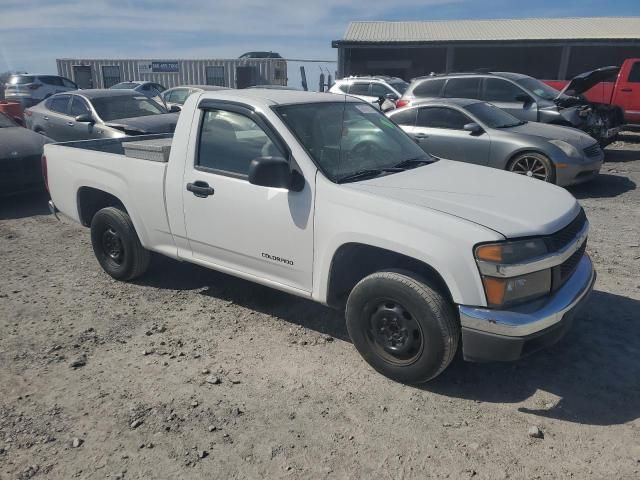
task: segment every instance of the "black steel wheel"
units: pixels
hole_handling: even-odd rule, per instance
[[[150,254],[141,244],[129,215],[125,212],[115,207],[107,207],[97,212],[94,216],[91,223],[91,237],[94,253],[98,261],[104,270],[115,279],[122,280],[132,280],[145,272],[150,262]]]
[[[374,369],[391,379],[405,383],[423,383],[439,375],[451,362],[457,350],[460,336],[459,322],[451,304],[440,290],[410,272],[382,271],[365,277],[352,290],[347,301],[346,320],[349,334],[357,350]]]
[[[555,183],[555,171],[549,159],[544,155],[534,152],[525,152],[517,156],[509,163],[508,170],[514,173],[526,176],[530,178],[552,183]]]

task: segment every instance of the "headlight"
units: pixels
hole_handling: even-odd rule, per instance
[[[551,289],[551,269],[547,269],[516,276],[503,275],[504,267],[527,263],[548,253],[547,247],[543,239],[530,239],[521,241],[487,244],[478,246],[475,250],[475,257],[480,270],[488,305],[493,308],[502,308],[542,297],[550,293]]]
[[[582,155],[577,148],[570,144],[564,141],[560,140],[549,140],[549,144],[550,143],[556,146],[562,150],[567,156],[575,158],[579,158],[583,156]]]

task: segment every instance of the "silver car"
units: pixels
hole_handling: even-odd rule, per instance
[[[523,121],[489,103],[476,100],[451,98],[413,102],[410,107],[401,108],[388,113],[389,117],[415,139],[426,152],[439,157],[503,169],[562,186],[580,183],[594,178],[599,172],[604,158],[604,154],[597,141],[582,131],[572,128],[533,122]]]
[[[115,138],[127,136],[161,133],[174,133],[178,118],[178,113],[168,113],[164,107],[151,99],[135,91],[127,90],[93,89],[57,94],[35,106],[25,110],[25,123],[28,128],[49,137],[58,142],[104,138]]]
[[[167,89],[160,94],[161,99],[167,108],[175,107],[176,109],[180,109],[190,95],[194,93],[206,91],[212,91],[228,89],[228,87],[208,85],[183,85]]]
[[[79,89],[77,85],[67,78],[55,75],[23,74],[14,74],[9,77],[8,81],[5,85],[5,99],[22,103],[23,108],[28,108],[57,93]]]

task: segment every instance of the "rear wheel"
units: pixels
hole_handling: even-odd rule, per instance
[[[373,368],[391,379],[405,383],[423,383],[435,377],[443,371],[453,359],[459,343],[460,331],[459,323],[451,305],[438,290],[409,273],[388,271],[375,273],[363,279],[354,287],[347,301],[346,318],[348,331],[356,349]]]
[[[141,275],[147,270],[150,260],[150,252],[143,248],[128,214],[115,207],[107,207],[97,212],[91,221],[91,237],[93,249],[97,260],[105,271],[114,278],[120,280],[131,280]]]
[[[509,171],[532,178],[555,184],[555,170],[550,160],[544,155],[534,152],[526,152],[516,156],[509,164],[507,168]]]

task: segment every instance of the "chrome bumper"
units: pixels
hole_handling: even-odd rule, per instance
[[[592,291],[596,277],[592,262],[588,255],[584,255],[572,276],[553,296],[543,302],[539,301],[506,311],[460,305],[459,310],[460,319],[463,330],[469,330],[506,337],[526,337],[550,328],[562,321],[566,314],[572,311]]]

